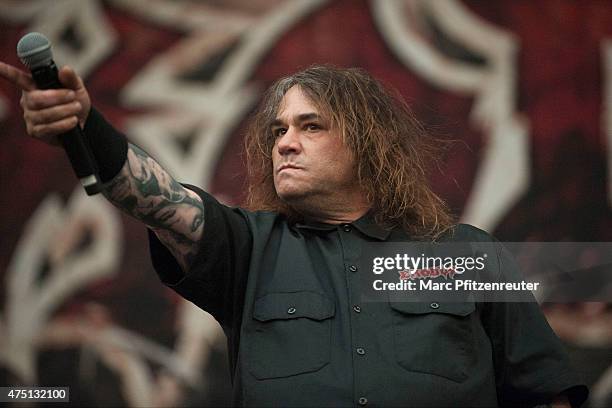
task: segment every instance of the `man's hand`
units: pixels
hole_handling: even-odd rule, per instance
[[[567,397],[564,393],[557,395],[550,404],[551,408],[571,408],[571,405]]]
[[[72,129],[78,124],[83,128],[91,107],[91,100],[81,78],[76,74],[72,68],[66,66],[61,69],[58,74],[60,82],[67,88],[63,89],[38,90],[30,74],[0,61],[0,76],[6,79],[22,90],[22,96],[20,101],[28,135],[52,145],[59,145],[57,136]]]
[[[203,202],[197,194],[185,188],[173,179],[154,159],[136,146],[129,144],[125,165],[113,179],[107,183],[104,195],[115,205],[131,216],[142,221],[153,230],[173,254],[184,270],[188,270],[198,249],[198,244],[203,234],[204,212]],[[0,76],[8,80],[22,90],[21,104],[28,134],[49,144],[59,144],[57,136],[75,127],[78,123],[83,127],[91,109],[90,98],[81,78],[69,67],[63,67],[59,72],[59,80],[67,88],[52,90],[38,90],[30,74],[4,63],[0,62]]]

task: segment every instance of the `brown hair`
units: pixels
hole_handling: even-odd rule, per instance
[[[272,210],[286,215],[291,220],[298,220],[300,216],[278,197],[274,188],[272,160],[271,155],[275,140],[270,127],[277,115],[279,106],[286,92],[293,86],[298,86],[319,109],[320,113],[330,119],[332,126],[339,130],[344,142],[352,152],[356,165],[357,179],[372,207],[372,213],[377,223],[387,228],[399,227],[414,238],[434,239],[454,223],[446,205],[430,188],[427,177],[427,165],[438,162],[440,141],[430,137],[401,97],[393,95],[378,82],[363,70],[354,68],[344,69],[328,66],[313,66],[305,70],[279,80],[269,88],[248,127],[245,144],[249,185],[246,206],[253,210]]]

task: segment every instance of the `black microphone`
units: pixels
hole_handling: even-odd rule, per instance
[[[58,79],[58,69],[52,58],[51,43],[43,34],[33,32],[27,34],[20,39],[17,46],[17,54],[22,63],[31,70],[32,77],[39,89],[58,89],[65,88]],[[78,123],[75,128],[58,136],[65,150],[76,174],[88,195],[94,195],[102,190],[94,161],[86,145],[82,131]]]

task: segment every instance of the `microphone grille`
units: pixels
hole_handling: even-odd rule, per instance
[[[40,33],[33,32],[27,34],[21,38],[17,45],[17,53],[19,58],[26,67],[33,69],[49,63],[52,58],[51,44],[47,37]]]

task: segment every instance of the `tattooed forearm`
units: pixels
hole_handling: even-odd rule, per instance
[[[156,232],[158,236],[171,251],[184,269],[189,265],[197,247],[197,243],[202,236],[204,217],[203,203],[198,195],[180,185],[153,159],[145,152],[136,146],[129,144],[128,158],[122,170],[109,184],[105,192],[106,197],[115,205],[122,209],[130,215],[142,221]]]

